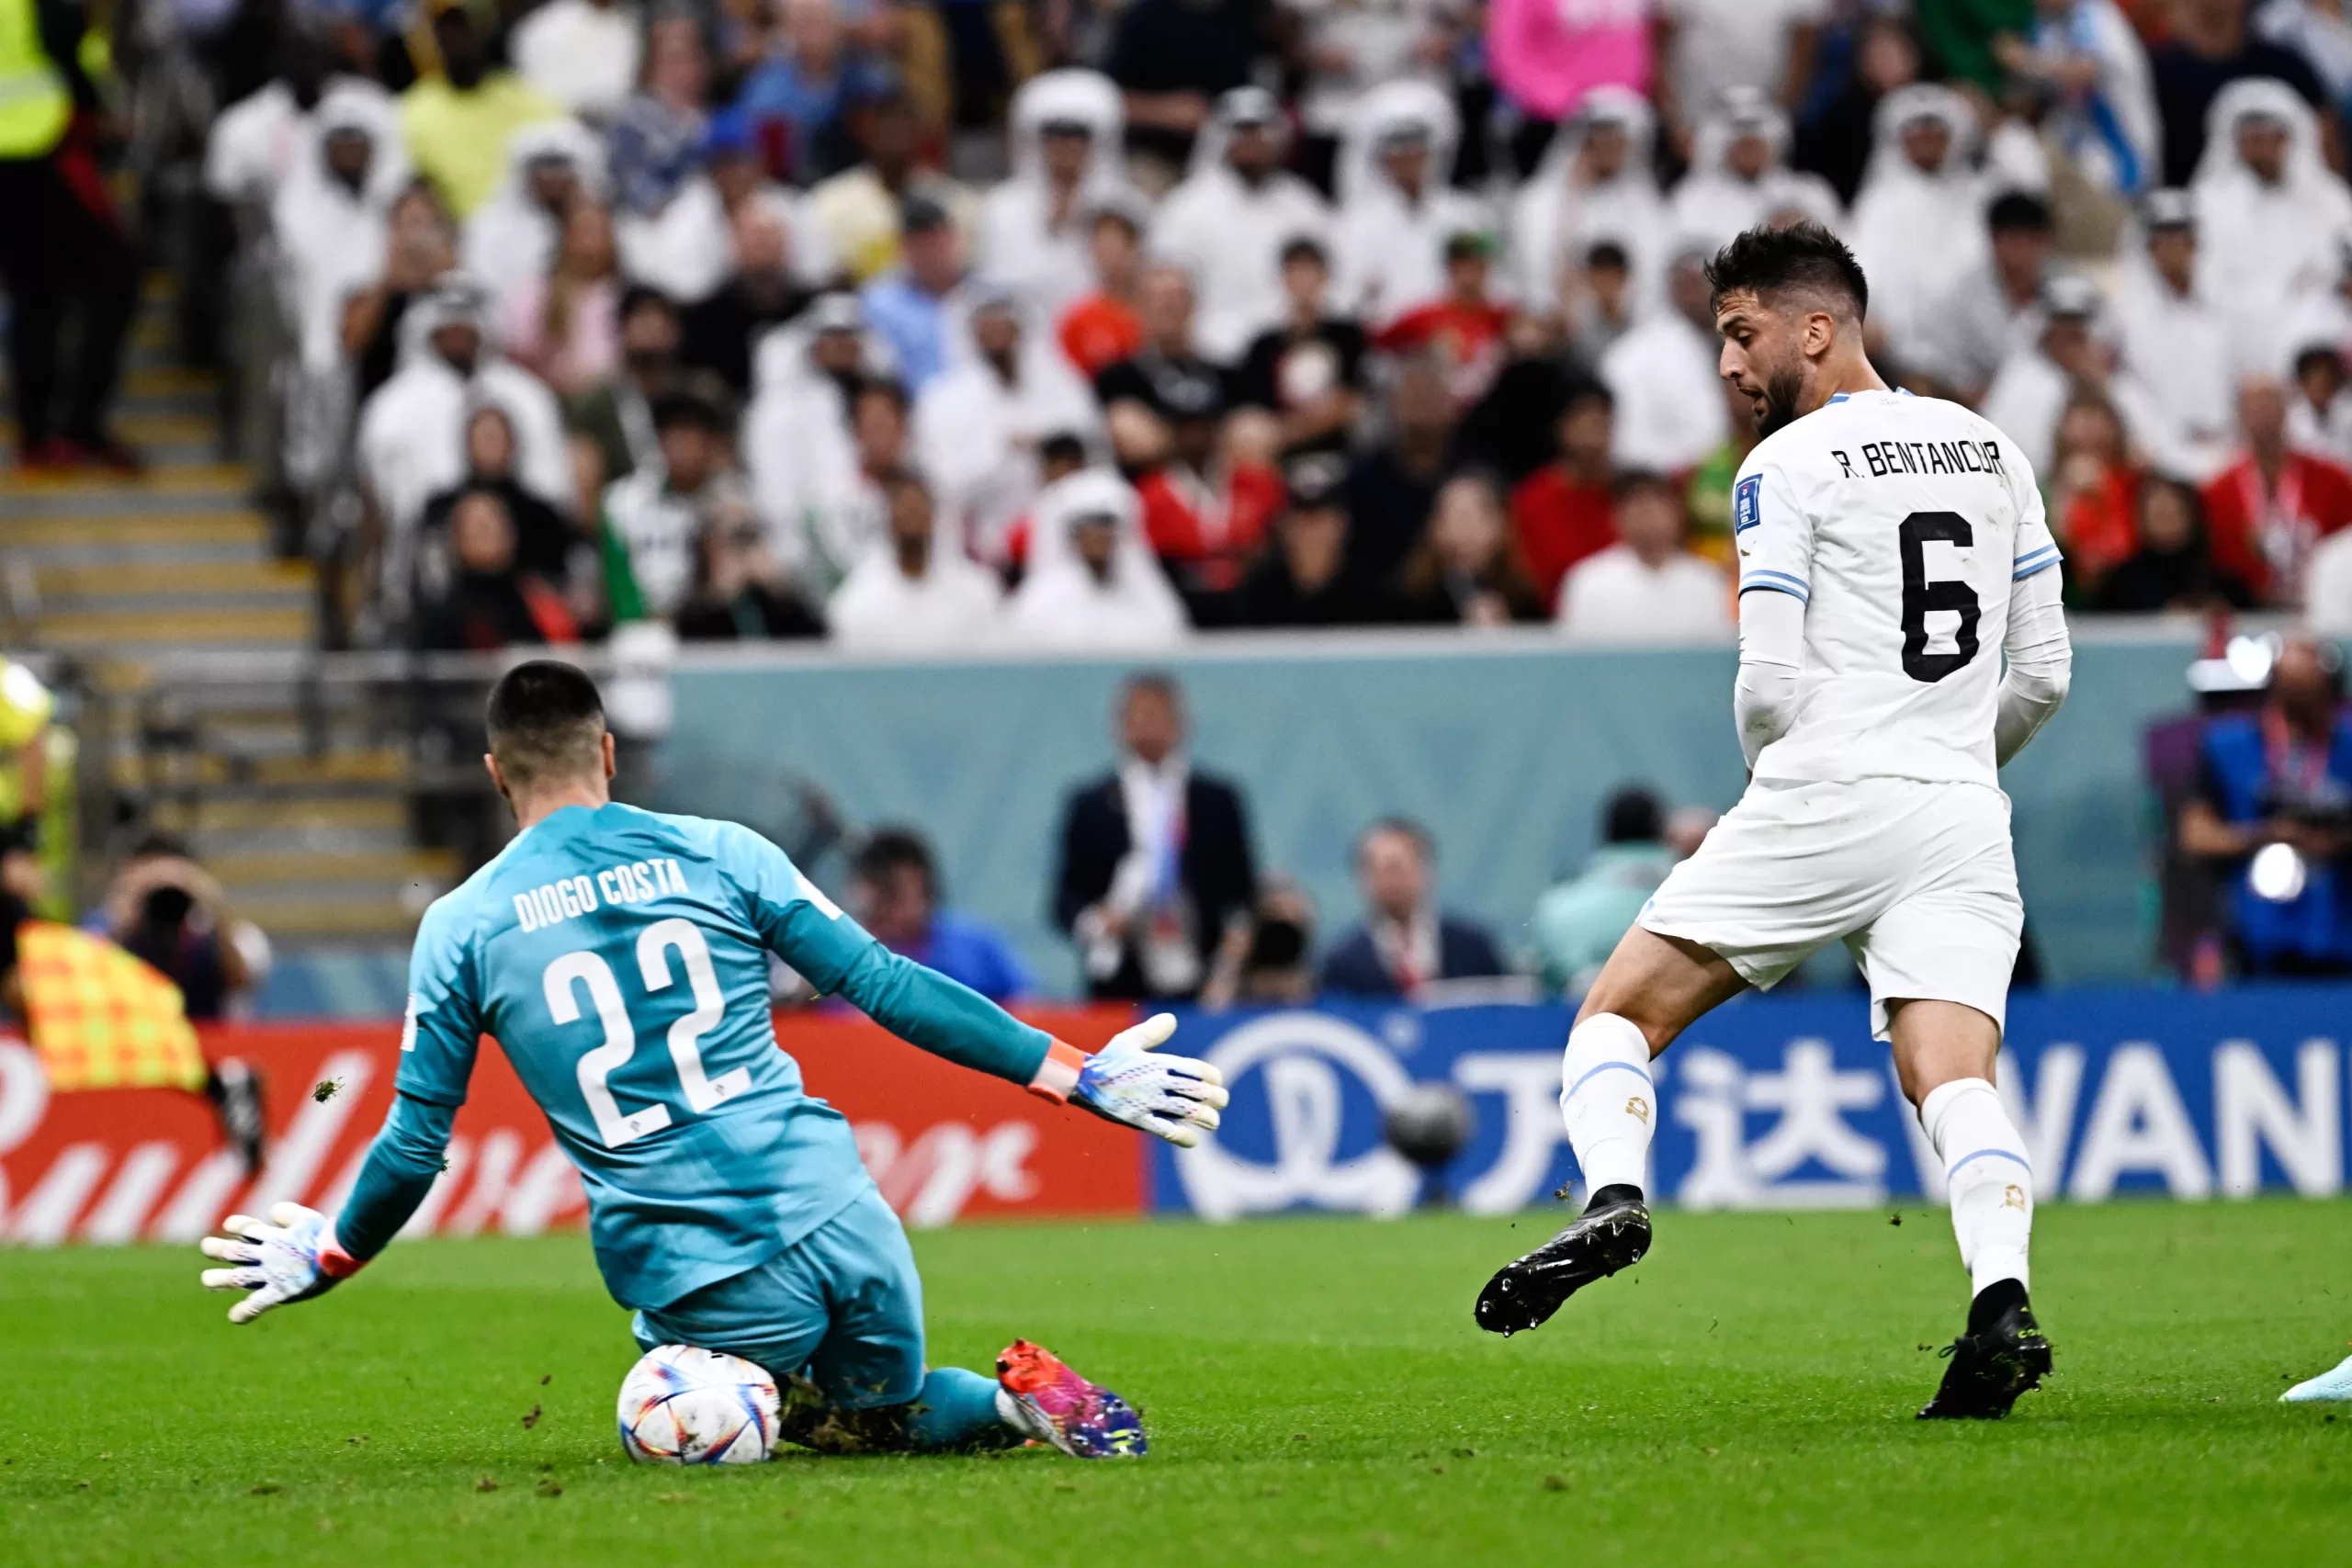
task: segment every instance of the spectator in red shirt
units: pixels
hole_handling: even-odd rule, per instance
[[[1139,225],[1135,213],[1114,200],[1096,208],[1090,228],[1090,247],[1097,278],[1097,290],[1071,305],[1058,322],[1058,342],[1072,363],[1090,378],[1135,355],[1146,342],[1146,328],[1138,309],[1138,288],[1142,270]]]
[[[2207,484],[2203,495],[2211,531],[2212,560],[2218,570],[2246,583],[2263,604],[2291,606],[2301,604],[2304,570],[2315,542],[2352,523],[2352,473],[2327,460],[2292,448],[2287,440],[2287,398],[2277,377],[2256,374],[2240,382],[2237,418],[2243,447],[2234,460]]]
[[[2114,406],[2097,391],[2079,390],[2061,416],[2056,428],[2057,458],[2049,491],[2049,519],[2066,553],[2067,587],[2084,600],[2094,594],[2107,575],[2136,552],[2140,480],[2129,452],[2124,426]]]
[[[1466,410],[1486,395],[1504,363],[1511,311],[1493,300],[1488,292],[1492,249],[1487,236],[1477,232],[1460,232],[1448,238],[1444,250],[1447,291],[1442,298],[1407,311],[1377,334],[1374,345],[1388,353],[1429,353],[1442,371],[1458,407]]]
[[[1143,533],[1198,621],[1212,618],[1222,597],[1235,588],[1283,502],[1283,481],[1274,467],[1273,423],[1261,415],[1227,420],[1231,400],[1226,373],[1199,355],[1193,341],[1194,298],[1189,276],[1181,267],[1160,265],[1145,267],[1138,293],[1148,337],[1136,355],[1103,371],[1095,380],[1115,455],[1141,499]]]
[[[1614,507],[1615,475],[1610,457],[1614,412],[1612,395],[1598,382],[1587,382],[1572,389],[1557,423],[1558,457],[1522,481],[1510,495],[1510,513],[1521,556],[1544,602],[1551,604],[1570,568],[1615,543]]]

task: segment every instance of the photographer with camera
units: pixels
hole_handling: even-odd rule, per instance
[[[119,865],[98,909],[85,923],[85,931],[107,938],[168,979],[180,992],[187,1019],[199,1023],[229,1017],[266,977],[271,962],[270,942],[258,925],[235,914],[219,881],[177,840],[157,833],[140,841]],[[210,1063],[202,1091],[251,1172],[261,1167],[266,1130],[262,1083],[257,1073],[242,1059],[223,1058]]]
[[[2352,974],[2352,718],[2341,713],[2341,658],[2334,648],[2303,632],[2289,636],[2278,648],[2262,707],[2214,720],[2202,738],[2200,793],[2182,811],[2178,838],[2184,853],[2204,859],[2231,880],[2226,903],[2229,942],[2239,972],[2247,976],[2337,976]]]

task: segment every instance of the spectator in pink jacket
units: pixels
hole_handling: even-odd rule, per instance
[[[1487,45],[1491,73],[1506,96],[1527,116],[1551,123],[1571,115],[1587,94],[1598,85],[1619,85],[1646,95],[1652,73],[1652,24],[1656,0],[1494,0],[1489,16]]]

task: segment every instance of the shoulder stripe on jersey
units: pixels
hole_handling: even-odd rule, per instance
[[[1809,604],[1809,584],[1796,575],[1768,569],[1757,569],[1747,573],[1739,583],[1740,593],[1758,590],[1766,590],[1784,592],[1798,598],[1801,602]]]
[[[2062,558],[2061,552],[2055,545],[2044,547],[2016,560],[2012,581],[2021,581],[2059,563]]]

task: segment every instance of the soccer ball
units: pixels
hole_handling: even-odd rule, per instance
[[[620,1388],[617,1413],[620,1438],[630,1458],[639,1462],[681,1465],[760,1462],[771,1458],[779,1423],[779,1395],[774,1379],[760,1367],[737,1357],[682,1345],[668,1345],[647,1353],[629,1371]]]

